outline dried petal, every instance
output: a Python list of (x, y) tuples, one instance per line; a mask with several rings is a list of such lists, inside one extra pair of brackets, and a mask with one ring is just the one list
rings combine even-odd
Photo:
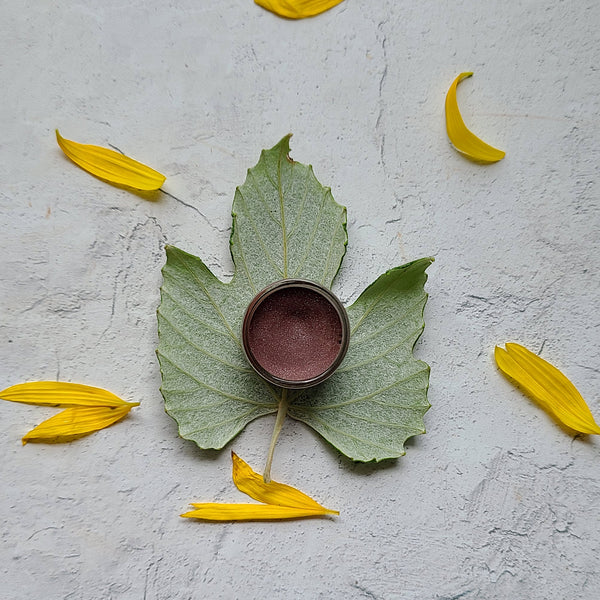
[(275, 520), (314, 517), (329, 513), (338, 514), (333, 511), (321, 510), (297, 507), (288, 507), (276, 505), (260, 504), (247, 504), (239, 503), (231, 504), (209, 503), (202, 503), (200, 504), (191, 504), (195, 509), (181, 515), (181, 517), (188, 518), (194, 518), (213, 521), (242, 521)]
[(239, 490), (254, 499), (272, 505), (302, 508), (319, 511), (323, 514), (339, 514), (338, 512), (327, 509), (305, 494), (293, 487), (273, 481), (266, 484), (262, 476), (252, 470), (247, 463), (232, 452), (233, 468), (233, 481)]
[(166, 177), (147, 166), (115, 151), (97, 146), (77, 143), (63, 138), (56, 129), (57, 142), (65, 154), (69, 158), (84, 170), (108, 182), (150, 192), (159, 189), (164, 182)]
[(104, 428), (123, 418), (130, 411), (132, 404), (118, 407), (74, 407), (68, 408), (40, 424), (22, 438), (23, 444), (30, 442), (50, 442), (54, 443), (68, 441), (91, 433)]
[(255, 0), (255, 3), (279, 16), (291, 19), (300, 19), (317, 15), (322, 13), (342, 2), (342, 0)]
[(447, 133), (451, 142), (458, 151), (469, 158), (475, 161), (485, 163), (493, 163), (503, 159), (506, 153), (489, 145), (472, 133), (466, 126), (461, 116), (458, 106), (456, 96), (456, 89), (459, 82), (468, 77), (472, 76), (473, 72), (463, 72), (454, 80), (449, 89), (446, 98), (445, 106)]
[(138, 406), (140, 402), (130, 403), (126, 402), (110, 392), (96, 387), (72, 383), (45, 381), (39, 381), (15, 385), (0, 392), (0, 399), (29, 404), (60, 407), (74, 406), (89, 407), (109, 407)]
[(540, 405), (568, 427), (578, 432), (590, 434), (600, 434), (600, 428), (594, 420), (593, 416), (583, 398), (568, 378), (552, 365), (522, 346), (514, 343), (506, 343), (506, 350), (499, 347), (495, 347), (495, 360), (501, 371), (520, 386), (534, 398)]

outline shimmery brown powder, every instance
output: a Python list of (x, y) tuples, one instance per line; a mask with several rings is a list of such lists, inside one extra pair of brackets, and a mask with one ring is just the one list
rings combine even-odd
[(258, 363), (268, 372), (279, 378), (291, 381), (300, 381), (312, 379), (320, 375), (330, 367), (340, 352), (342, 337), (342, 325), (335, 309), (325, 297), (310, 289), (298, 287), (279, 290), (273, 293), (264, 300), (254, 313), (249, 329), (248, 345)]

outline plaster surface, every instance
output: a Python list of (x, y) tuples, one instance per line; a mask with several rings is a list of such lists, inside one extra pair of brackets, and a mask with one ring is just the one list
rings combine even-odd
[[(541, 354), (568, 374), (600, 420), (600, 273), (600, 175), (600, 5), (597, 1), (415, 2), (348, 0), (317, 18), (295, 22), (280, 19), (248, 1), (26, 1), (0, 3), (1, 144), (0, 149), (0, 388), (30, 380), (56, 379), (97, 385), (141, 404), (124, 422), (68, 445), (21, 445), (20, 436), (55, 411), (0, 401), (0, 575), (2, 599), (302, 599), (387, 600), (594, 599), (600, 587), (600, 440), (572, 437), (501, 377), (493, 362), (493, 345), (515, 340)], [(430, 410), (425, 417), (427, 434), (410, 441), (404, 458), (378, 466), (350, 463), (299, 422), (287, 421), (279, 441), (272, 474), (342, 512), (338, 518), (271, 523), (208, 524), (179, 518), (190, 501), (245, 501), (231, 484), (230, 448), (259, 470), (263, 466), (274, 419), (256, 420), (223, 452), (204, 452), (178, 436), (175, 423), (164, 413), (157, 359), (156, 311), (166, 242), (198, 255), (223, 279), (232, 274), (228, 245), (232, 195), (261, 151), (292, 131), (292, 157), (314, 165), (316, 175), (348, 209), (350, 243), (334, 290), (348, 303), (386, 269), (422, 256), (436, 256), (429, 273), (425, 331), (415, 354), (431, 365)], [(95, 179), (67, 161), (54, 142), (55, 127), (68, 139), (116, 147), (166, 174), (166, 192), (151, 200)], [(459, 86), (459, 101), (466, 123), (486, 141), (508, 152), (504, 160), (487, 168), (465, 160), (448, 144), (443, 117), (444, 94), (456, 75), (468, 69), (476, 74)]]

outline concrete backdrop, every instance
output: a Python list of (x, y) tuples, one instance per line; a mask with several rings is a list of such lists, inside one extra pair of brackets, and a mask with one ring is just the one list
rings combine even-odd
[[(120, 424), (68, 445), (21, 445), (20, 436), (55, 410), (0, 402), (0, 576), (3, 599), (306, 599), (596, 599), (600, 583), (600, 442), (571, 437), (499, 375), (491, 357), (495, 344), (517, 340), (565, 370), (600, 420), (599, 317), (600, 4), (592, 0), (555, 2), (527, 0), (513, 2), (348, 0), (317, 18), (296, 22), (282, 20), (246, 0), (1, 2), (0, 295), (0, 388), (28, 380), (57, 379), (101, 386), (142, 405)], [(164, 413), (156, 356), (156, 318), (165, 242), (201, 256), (220, 278), (232, 274), (228, 245), (232, 195), (264, 147), (270, 147), (291, 131), (293, 158), (313, 165), (318, 177), (349, 210), (349, 249), (334, 290), (349, 303), (386, 268), (432, 254), (425, 332), (415, 353), (432, 366), (427, 434), (409, 442), (406, 457), (380, 466), (352, 464), (299, 422), (287, 421), (278, 445), (272, 475), (341, 510), (340, 518), (272, 523), (207, 524), (179, 518), (190, 501), (245, 501), (231, 483), (229, 450), (207, 453), (178, 437), (175, 423)], [(103, 183), (69, 163), (55, 144), (54, 128), (71, 140), (117, 147), (167, 174), (167, 192), (153, 201)], [(486, 168), (467, 161), (448, 145), (443, 118), (444, 95), (455, 76), (466, 69), (476, 73), (459, 87), (459, 102), (466, 122), (486, 141), (507, 151), (505, 160)], [(230, 446), (257, 470), (264, 464), (273, 418), (253, 422)]]

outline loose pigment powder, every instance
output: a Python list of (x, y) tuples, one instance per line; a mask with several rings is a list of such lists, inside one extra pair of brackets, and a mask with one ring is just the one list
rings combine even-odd
[(246, 346), (260, 367), (277, 378), (290, 381), (302, 381), (314, 379), (325, 372), (337, 359), (342, 348), (343, 336), (343, 324), (337, 310), (324, 295), (307, 287), (296, 286), (277, 289), (260, 302), (251, 316), (247, 331)]

